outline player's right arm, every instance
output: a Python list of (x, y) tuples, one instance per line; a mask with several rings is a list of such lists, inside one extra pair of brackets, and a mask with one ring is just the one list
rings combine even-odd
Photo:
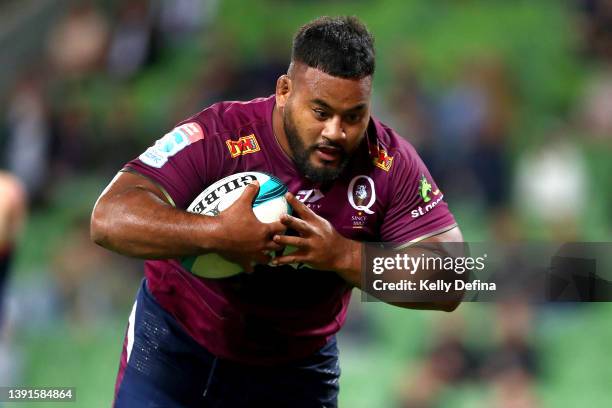
[(212, 217), (189, 213), (170, 204), (159, 186), (144, 176), (131, 172), (119, 172), (97, 200), (92, 213), (90, 234), (93, 241), (110, 250), (129, 256), (150, 259), (170, 258), (214, 252), (242, 265), (246, 271), (251, 271), (251, 262), (266, 263), (270, 260), (263, 251), (277, 250), (281, 247), (272, 241), (273, 236), (285, 230), (281, 223), (264, 224), (258, 221), (252, 211), (252, 202), (258, 191), (258, 185), (250, 185), (236, 202), (216, 217)]

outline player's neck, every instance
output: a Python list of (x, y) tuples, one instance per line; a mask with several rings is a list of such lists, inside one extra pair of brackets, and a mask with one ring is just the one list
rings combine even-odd
[(293, 158), (286, 134), (284, 128), (281, 114), (277, 106), (275, 104), (272, 115), (272, 119), (273, 133), (275, 138), (279, 145), (287, 156), (292, 159)]

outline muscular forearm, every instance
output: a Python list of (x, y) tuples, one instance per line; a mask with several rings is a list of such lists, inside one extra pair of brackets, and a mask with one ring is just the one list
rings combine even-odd
[(240, 265), (248, 272), (252, 271), (253, 263), (267, 264), (270, 260), (268, 251), (278, 251), (282, 247), (272, 241), (272, 237), (285, 231), (284, 225), (279, 222), (261, 224), (252, 211), (252, 204), (258, 192), (258, 187), (255, 183), (247, 186), (239, 198), (219, 215), (213, 217), (190, 213), (174, 207), (167, 202), (167, 195), (154, 183), (145, 177), (127, 172), (120, 172), (102, 194), (94, 208), (91, 223), (91, 236), (94, 241), (105, 248), (130, 256), (149, 259), (158, 258), (171, 258), (215, 252), (227, 259)]
[(91, 223), (91, 235), (94, 242), (108, 249), (130, 256), (142, 258), (170, 258), (212, 251), (217, 235), (217, 224), (214, 218), (189, 213), (173, 207), (151, 192), (138, 187), (134, 187), (101, 198), (94, 208)]
[[(362, 259), (364, 259), (365, 244), (347, 238), (338, 233), (328, 221), (316, 214), (293, 195), (289, 193), (285, 196), (295, 212), (295, 216), (286, 215), (281, 218), (281, 223), (297, 232), (300, 236), (274, 235), (274, 242), (280, 245), (293, 246), (298, 250), (289, 254), (276, 256), (272, 261), (272, 265), (279, 265), (295, 263), (304, 263), (316, 269), (333, 271), (354, 287), (357, 287), (379, 298), (381, 294), (367, 288), (362, 270)], [(462, 297), (462, 293), (451, 293), (440, 301), (417, 291), (417, 295), (408, 302), (388, 302), (397, 306), (418, 309), (432, 309), (450, 311), (456, 308)], [(450, 227), (450, 229), (429, 238), (423, 242), (436, 243), (439, 250), (426, 251), (422, 248), (412, 248), (406, 249), (407, 255), (417, 258), (423, 256), (423, 252), (431, 252), (431, 256), (438, 256), (436, 252), (449, 252), (443, 248), (445, 243), (456, 242), (464, 242), (458, 227)], [(403, 279), (410, 280), (414, 286), (415, 282), (425, 279), (441, 278), (445, 280), (450, 279), (449, 274), (444, 271), (427, 270), (419, 267), (407, 274), (405, 270), (390, 271), (385, 275), (392, 280), (399, 281)], [(379, 249), (382, 257), (393, 257), (397, 255), (397, 251)], [(452, 257), (461, 255), (444, 254)]]
[[(337, 247), (340, 255), (336, 272), (349, 283), (354, 286), (366, 291), (373, 296), (378, 297), (381, 296), (374, 291), (370, 291), (364, 288), (364, 277), (362, 273), (362, 261), (365, 245), (356, 241), (346, 239)], [(387, 302), (390, 304), (400, 307), (414, 309), (451, 311), (455, 309), (459, 304), (463, 295), (461, 291), (454, 291), (443, 298), (432, 301), (427, 301), (427, 293), (423, 294), (423, 301), (407, 302)], [(396, 271), (395, 274), (401, 273), (401, 275), (390, 280), (397, 281), (404, 279), (410, 281), (415, 282), (418, 288), (419, 280), (451, 279), (456, 279), (455, 273), (451, 275), (438, 271), (421, 268), (412, 274), (405, 271)], [(414, 256), (421, 256), (424, 251), (420, 248), (417, 253), (415, 252)], [(438, 255), (433, 252), (427, 255), (434, 257)], [(396, 252), (390, 251), (389, 256), (394, 256)], [(392, 273), (385, 272), (389, 275)]]

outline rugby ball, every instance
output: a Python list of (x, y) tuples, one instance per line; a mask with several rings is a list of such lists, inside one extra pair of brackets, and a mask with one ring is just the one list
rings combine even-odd
[[(196, 198), (189, 206), (186, 211), (209, 216), (216, 216), (234, 203), (240, 196), (251, 182), (257, 180), (260, 186), (259, 191), (252, 205), (254, 213), (258, 220), (264, 223), (271, 223), (279, 220), (281, 216), (292, 211), (284, 196), (288, 188), (276, 177), (264, 173), (251, 171), (238, 173), (222, 178), (208, 187), (201, 193)], [(211, 253), (198, 256), (185, 257), (180, 260), (183, 267), (197, 276), (216, 279), (232, 276), (242, 272), (241, 266), (226, 260), (218, 254)]]

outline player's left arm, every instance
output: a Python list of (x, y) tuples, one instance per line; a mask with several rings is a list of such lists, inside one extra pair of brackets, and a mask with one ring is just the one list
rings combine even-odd
[[(319, 216), (298, 200), (291, 193), (287, 193), (287, 200), (299, 218), (289, 215), (282, 216), (281, 221), (285, 226), (298, 232), (300, 236), (276, 235), (273, 240), (280, 245), (297, 247), (296, 251), (290, 254), (279, 256), (273, 259), (272, 263), (278, 265), (297, 263), (305, 263), (317, 269), (334, 271), (353, 286), (363, 289), (362, 272), (362, 258), (365, 244), (344, 237), (336, 231), (329, 221)], [(452, 311), (460, 304), (463, 292), (451, 293), (442, 300), (427, 302), (392, 302), (391, 304), (405, 308)], [(428, 238), (420, 242), (435, 243), (463, 242), (463, 237), (459, 228), (455, 227), (449, 230)], [(407, 279), (431, 279), (439, 277), (443, 271), (429, 270), (418, 270), (413, 274), (406, 276)], [(440, 245), (431, 256), (454, 256), (444, 250), (444, 246)], [(423, 253), (423, 249), (419, 248), (415, 256), (419, 256)], [(410, 248), (403, 251), (410, 253)]]
[[(432, 246), (436, 248), (435, 254), (431, 252), (425, 256), (455, 257), (465, 255), (463, 245), (453, 245), (453, 243), (463, 243), (464, 241), (460, 228), (456, 226), (446, 231), (423, 240), (417, 244), (438, 244)], [(390, 304), (400, 307), (414, 309), (452, 311), (456, 309), (462, 301), (464, 294), (464, 290), (450, 290), (443, 298), (436, 301), (402, 302), (394, 302)], [(462, 275), (455, 275), (454, 272), (450, 274), (443, 271), (421, 269), (410, 275), (410, 278), (427, 279), (442, 279), (446, 281), (451, 282), (459, 277), (464, 280), (468, 279), (469, 273), (467, 272)], [(423, 252), (428, 253), (422, 246), (414, 247), (414, 256), (420, 256)], [(410, 252), (410, 249), (404, 252)], [(405, 274), (401, 277), (405, 278)]]

